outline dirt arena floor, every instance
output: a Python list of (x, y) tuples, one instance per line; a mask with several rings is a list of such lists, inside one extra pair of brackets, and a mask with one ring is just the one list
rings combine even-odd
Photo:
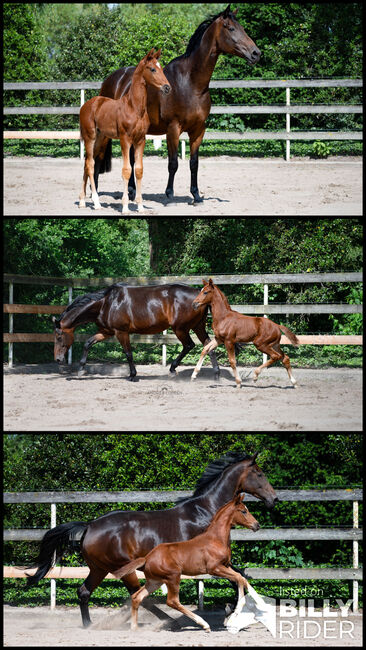
[[(144, 215), (148, 217), (157, 215), (164, 216), (285, 216), (356, 216), (362, 214), (362, 159), (358, 157), (333, 157), (325, 160), (293, 159), (288, 163), (280, 159), (248, 159), (226, 156), (199, 159), (199, 189), (204, 198), (204, 202), (192, 206), (192, 197), (189, 191), (190, 182), (189, 159), (179, 161), (179, 168), (175, 178), (175, 201), (168, 204), (165, 194), (167, 179), (167, 160), (156, 156), (144, 158), (144, 174), (142, 186)], [(4, 157), (4, 216), (11, 216), (104, 216), (117, 217), (121, 214), (122, 183), (121, 174), (122, 164), (120, 159), (113, 159), (112, 172), (100, 177), (99, 190), (102, 209), (95, 212), (91, 199), (86, 200), (86, 208), (78, 209), (78, 200), (83, 174), (83, 163), (77, 158), (65, 159), (20, 157)], [(129, 203), (130, 214), (138, 216), (136, 203)]]
[(214, 382), (212, 367), (203, 367), (195, 382), (190, 382), (193, 366), (181, 366), (175, 379), (168, 378), (169, 369), (158, 365), (137, 366), (139, 381), (135, 383), (127, 381), (128, 364), (88, 364), (88, 376), (77, 378), (77, 365), (58, 367), (56, 363), (40, 365), (22, 365), (10, 370), (5, 365), (4, 388), (4, 431), (70, 431), (74, 430), (109, 431), (294, 431), (362, 431), (362, 369), (293, 369), (298, 385), (295, 390), (290, 383), (285, 369), (281, 367), (264, 370), (255, 384), (252, 379), (253, 368), (239, 368), (243, 379), (242, 388), (238, 392), (230, 369), (221, 367), (221, 382)]
[[(307, 618), (306, 628), (302, 627), (305, 621), (297, 616), (288, 620), (294, 623), (292, 638), (280, 631), (280, 618), (277, 611), (277, 626), (275, 639), (262, 623), (256, 623), (236, 634), (231, 634), (223, 625), (225, 615), (223, 609), (215, 612), (202, 611), (198, 612), (210, 625), (212, 631), (208, 634), (197, 626), (185, 616), (160, 603), (150, 611), (141, 607), (139, 611), (139, 627), (137, 632), (131, 632), (129, 628), (130, 608), (125, 605), (119, 610), (108, 608), (91, 608), (92, 626), (86, 629), (82, 628), (79, 608), (58, 607), (52, 611), (47, 607), (25, 608), (4, 606), (4, 646), (40, 646), (45, 647), (66, 646), (70, 647), (87, 646), (126, 646), (177, 647), (181, 646), (198, 647), (285, 646), (362, 646), (362, 614), (351, 614), (346, 618)], [(341, 622), (343, 626), (342, 639), (340, 630)], [(329, 627), (323, 627), (326, 620)], [(283, 629), (291, 629), (283, 624)], [(297, 630), (298, 622), (300, 626), (298, 635)], [(197, 614), (197, 609), (190, 607)]]

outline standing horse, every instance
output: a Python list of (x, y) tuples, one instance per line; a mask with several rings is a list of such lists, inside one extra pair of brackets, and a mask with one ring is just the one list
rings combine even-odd
[(207, 622), (182, 605), (179, 599), (179, 586), (182, 573), (193, 576), (207, 573), (222, 578), (226, 578), (237, 583), (239, 590), (237, 604), (233, 614), (239, 614), (245, 602), (244, 589), (249, 590), (249, 583), (241, 574), (233, 570), (229, 565), (231, 559), (230, 538), (230, 528), (236, 525), (242, 525), (256, 532), (260, 527), (258, 521), (254, 518), (243, 503), (243, 496), (239, 493), (235, 498), (221, 508), (213, 518), (206, 531), (189, 540), (172, 543), (163, 543), (158, 545), (144, 557), (139, 557), (113, 573), (116, 577), (120, 578), (133, 572), (140, 567), (146, 576), (146, 584), (132, 595), (132, 605), (131, 630), (137, 630), (138, 609), (144, 598), (164, 584), (167, 586), (167, 605), (181, 612), (193, 620), (207, 632), (211, 631)]
[[(202, 22), (191, 37), (185, 53), (166, 65), (164, 72), (172, 88), (170, 95), (163, 95), (152, 88), (148, 88), (147, 106), (150, 122), (148, 133), (155, 135), (166, 134), (169, 160), (168, 164), (169, 178), (166, 190), (167, 199), (172, 199), (174, 194), (173, 186), (175, 174), (178, 168), (178, 154), (179, 136), (184, 131), (188, 132), (190, 144), (190, 162), (191, 180), (190, 189), (195, 203), (202, 201), (199, 193), (197, 180), (199, 148), (205, 132), (205, 122), (210, 112), (211, 104), (209, 85), (219, 54), (229, 54), (244, 58), (252, 65), (260, 60), (260, 51), (235, 18), (237, 10), (231, 12), (229, 4), (224, 11)], [(113, 98), (119, 98), (129, 90), (134, 67), (123, 67), (111, 74), (102, 84), (100, 95)], [(98, 174), (111, 169), (111, 141), (96, 161), (95, 170), (96, 187), (98, 184)], [(134, 153), (131, 147), (131, 159), (132, 172), (129, 184), (129, 195), (132, 200), (135, 195), (135, 184), (133, 174)]]
[[(79, 376), (84, 374), (88, 352), (92, 345), (115, 335), (122, 346), (128, 360), (130, 371), (129, 381), (138, 381), (131, 348), (130, 333), (153, 334), (161, 332), (171, 327), (183, 346), (183, 350), (170, 366), (171, 377), (176, 374), (176, 369), (181, 361), (195, 345), (189, 334), (191, 329), (195, 332), (202, 344), (206, 345), (210, 340), (205, 327), (208, 307), (201, 308), (196, 312), (192, 306), (193, 299), (197, 296), (198, 290), (182, 284), (171, 284), (152, 286), (129, 286), (118, 282), (103, 290), (77, 297), (57, 319), (53, 316), (54, 328), (54, 357), (57, 362), (64, 363), (66, 354), (74, 339), (74, 330), (77, 326), (94, 321), (100, 330), (86, 341), (80, 362)], [(214, 352), (210, 356), (216, 379), (219, 379), (219, 367)]]
[(277, 361), (281, 361), (286, 368), (291, 382), (295, 388), (297, 381), (293, 378), (289, 357), (280, 349), (281, 330), (289, 339), (294, 346), (298, 346), (299, 342), (295, 334), (285, 326), (277, 324), (267, 318), (246, 316), (236, 311), (232, 310), (225, 295), (213, 282), (211, 277), (208, 282), (203, 280), (204, 287), (193, 302), (193, 309), (206, 305), (211, 305), (213, 320), (212, 326), (216, 338), (205, 346), (201, 354), (199, 361), (192, 374), (191, 380), (195, 380), (200, 369), (205, 355), (211, 352), (219, 345), (224, 343), (228, 353), (229, 361), (235, 377), (237, 388), (241, 388), (241, 379), (236, 367), (235, 344), (253, 342), (257, 349), (270, 356), (271, 359), (254, 370), (254, 382), (258, 379), (259, 373), (266, 367), (270, 366)]
[[(113, 573), (135, 558), (144, 556), (160, 543), (187, 540), (204, 531), (218, 510), (238, 493), (243, 492), (253, 495), (264, 502), (268, 508), (272, 508), (278, 500), (275, 491), (256, 462), (257, 452), (253, 456), (237, 451), (228, 453), (220, 459), (211, 463), (201, 477), (192, 496), (179, 500), (175, 506), (169, 509), (152, 511), (114, 511), (104, 515), (91, 522), (72, 522), (59, 525), (48, 531), (42, 539), (39, 555), (35, 563), (27, 568), (38, 567), (37, 572), (28, 578), (28, 585), (35, 585), (45, 576), (55, 562), (60, 558), (77, 534), (82, 534), (80, 550), (83, 557), (90, 568), (90, 573), (82, 585), (77, 590), (83, 624), (86, 628), (91, 623), (89, 613), (88, 603), (92, 593), (109, 572)], [(141, 587), (135, 572), (121, 579), (131, 595)]]
[(111, 138), (120, 139), (123, 162), (122, 176), (124, 181), (124, 189), (122, 203), (122, 213), (128, 213), (128, 183), (131, 173), (131, 168), (129, 160), (131, 146), (134, 146), (136, 162), (137, 193), (136, 198), (139, 213), (143, 211), (141, 189), (141, 184), (143, 173), (143, 153), (145, 145), (145, 138), (149, 124), (149, 117), (147, 111), (147, 85), (153, 87), (157, 92), (165, 95), (169, 94), (171, 87), (163, 72), (158, 60), (161, 53), (161, 48), (155, 53), (153, 48), (139, 63), (134, 70), (129, 90), (124, 96), (118, 99), (96, 96), (87, 101), (80, 109), (80, 128), (81, 136), (85, 143), (86, 154), (82, 189), (80, 195), (79, 208), (85, 207), (85, 195), (88, 176), (90, 180), (95, 210), (101, 208), (94, 180), (94, 158), (98, 156), (103, 147), (103, 143)]

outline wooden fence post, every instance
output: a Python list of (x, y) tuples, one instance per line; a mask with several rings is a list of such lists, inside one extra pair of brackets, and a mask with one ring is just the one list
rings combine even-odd
[[(358, 612), (358, 581), (353, 579), (353, 612), (356, 613)], [(353, 568), (357, 569), (359, 565), (358, 545), (358, 541), (353, 541)], [(358, 501), (353, 501), (353, 528), (358, 528), (359, 524), (358, 509)]]
[[(8, 352), (8, 356), (9, 368), (13, 368), (13, 343), (11, 342), (7, 345), (9, 345)], [(9, 304), (13, 304), (13, 282), (9, 281)], [(9, 333), (12, 334), (13, 332), (13, 314), (9, 314)]]
[[(51, 610), (55, 609), (56, 605), (56, 581), (55, 579), (51, 579), (50, 584), (50, 606)], [(51, 503), (51, 528), (54, 528), (56, 525), (56, 505), (55, 503)], [(55, 562), (56, 556), (56, 552), (54, 552), (53, 561), (54, 564)]]
[[(286, 162), (290, 162), (290, 139), (286, 139)], [(290, 133), (290, 114), (286, 112), (286, 133)], [(290, 88), (286, 88), (286, 106), (290, 106)]]

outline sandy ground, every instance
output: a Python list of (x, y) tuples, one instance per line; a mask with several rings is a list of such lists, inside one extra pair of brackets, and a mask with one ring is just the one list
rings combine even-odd
[[(262, 623), (256, 623), (236, 634), (228, 633), (223, 624), (225, 615), (223, 609), (215, 612), (202, 611), (198, 612), (211, 626), (211, 633), (206, 633), (187, 617), (159, 602), (150, 612), (141, 607), (139, 613), (139, 627), (136, 633), (129, 630), (129, 607), (125, 606), (120, 610), (108, 608), (91, 608), (92, 626), (86, 629), (82, 628), (79, 608), (58, 607), (53, 611), (46, 607), (26, 608), (4, 606), (4, 646), (70, 646), (145, 646), (158, 647), (173, 646), (206, 647), (277, 646), (362, 646), (362, 616), (352, 614), (346, 618), (308, 618), (305, 631), (303, 625), (305, 620), (298, 617), (287, 619), (294, 624), (292, 638), (280, 632), (280, 618), (277, 612), (277, 626), (275, 639)], [(341, 638), (340, 628), (341, 620), (344, 630), (350, 631)], [(282, 625), (282, 629), (289, 629), (287, 623)], [(324, 630), (324, 620), (330, 626)], [(297, 635), (297, 622), (301, 624)], [(197, 609), (190, 607), (197, 614)]]
[(137, 366), (138, 383), (127, 382), (128, 368), (127, 364), (88, 364), (88, 376), (77, 378), (77, 364), (60, 370), (56, 363), (40, 365), (23, 365), (10, 370), (5, 365), (4, 390), (4, 431), (42, 431), (77, 430), (106, 431), (263, 431), (277, 430), (356, 431), (362, 430), (362, 369), (293, 369), (299, 387), (294, 389), (290, 383), (285, 369), (281, 367), (264, 370), (255, 384), (252, 379), (252, 368), (239, 368), (243, 379), (242, 388), (238, 392), (231, 370), (221, 367), (221, 382), (214, 382), (212, 367), (203, 367), (195, 382), (190, 382), (193, 366), (181, 366), (175, 379), (168, 378), (169, 369), (158, 365)]
[[(362, 214), (362, 159), (358, 157), (334, 157), (321, 161), (294, 159), (288, 163), (280, 159), (269, 159), (263, 160), (224, 156), (199, 159), (199, 189), (204, 198), (203, 203), (192, 206), (192, 196), (189, 190), (190, 182), (189, 159), (179, 161), (179, 168), (175, 178), (175, 201), (168, 204), (165, 194), (168, 174), (167, 169), (167, 160), (153, 155), (144, 159), (144, 173), (142, 189), (145, 216), (215, 216), (219, 215), (274, 216), (329, 215), (342, 216)], [(121, 177), (122, 161), (114, 158), (112, 172), (100, 177), (99, 191), (102, 209), (95, 212), (90, 198), (85, 209), (78, 209), (78, 200), (83, 174), (83, 163), (78, 158), (64, 159), (21, 157), (5, 157), (4, 162), (4, 215), (64, 216), (73, 215), (80, 217), (92, 215), (118, 217), (121, 213), (122, 181)], [(135, 203), (129, 203), (131, 215), (138, 215)]]

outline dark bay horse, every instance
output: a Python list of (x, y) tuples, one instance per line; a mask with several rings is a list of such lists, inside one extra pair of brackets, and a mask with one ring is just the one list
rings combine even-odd
[[(53, 317), (54, 327), (54, 357), (57, 362), (64, 363), (67, 352), (74, 340), (74, 331), (77, 326), (94, 321), (98, 328), (98, 333), (90, 337), (85, 344), (78, 373), (80, 377), (85, 371), (85, 366), (89, 349), (95, 344), (115, 335), (122, 346), (128, 361), (130, 370), (129, 381), (138, 381), (130, 343), (130, 333), (155, 334), (171, 327), (183, 346), (183, 350), (170, 366), (171, 377), (176, 374), (176, 369), (181, 361), (195, 345), (189, 334), (191, 328), (205, 346), (210, 340), (205, 328), (208, 306), (195, 311), (192, 306), (192, 301), (198, 295), (198, 290), (183, 284), (170, 284), (151, 286), (131, 286), (121, 283), (116, 283), (105, 289), (77, 297), (58, 318)], [(215, 353), (209, 355), (214, 369), (215, 379), (219, 378), (220, 372)]]
[(92, 190), (92, 197), (95, 209), (101, 208), (96, 188), (94, 182), (94, 158), (98, 156), (103, 144), (111, 138), (120, 140), (123, 161), (122, 176), (124, 183), (124, 187), (122, 203), (122, 213), (128, 213), (128, 182), (131, 174), (130, 157), (130, 147), (134, 147), (136, 163), (135, 169), (137, 184), (137, 194), (136, 199), (139, 212), (143, 211), (141, 188), (141, 184), (143, 173), (143, 155), (145, 144), (145, 138), (149, 124), (149, 117), (147, 111), (147, 85), (167, 95), (171, 89), (158, 60), (161, 53), (161, 48), (155, 53), (154, 48), (139, 62), (134, 71), (128, 92), (118, 99), (96, 96), (87, 101), (80, 109), (80, 128), (81, 136), (84, 141), (86, 154), (82, 189), (79, 198), (79, 208), (85, 207), (85, 197), (87, 181), (89, 177)]
[[(237, 10), (231, 12), (229, 4), (224, 11), (202, 22), (191, 37), (185, 53), (174, 59), (164, 67), (164, 72), (172, 88), (171, 94), (165, 96), (152, 88), (148, 88), (147, 106), (150, 120), (149, 134), (158, 135), (166, 134), (169, 160), (168, 165), (169, 176), (166, 192), (167, 198), (172, 199), (174, 192), (173, 187), (174, 177), (178, 167), (178, 154), (179, 136), (184, 131), (188, 132), (190, 144), (191, 193), (195, 202), (203, 201), (199, 193), (197, 180), (198, 166), (198, 151), (204, 135), (206, 120), (210, 112), (211, 103), (209, 85), (219, 54), (229, 54), (244, 58), (251, 66), (260, 60), (260, 51), (235, 18)], [(117, 99), (127, 92), (130, 85), (134, 67), (123, 67), (110, 75), (104, 82), (100, 91), (100, 95)], [(106, 151), (102, 151), (96, 161), (95, 170), (95, 180), (98, 187), (98, 174), (111, 169), (111, 142), (109, 141)], [(134, 154), (131, 147), (131, 162), (132, 170), (129, 187), (130, 200), (135, 197), (135, 183), (133, 175)]]
[(182, 574), (192, 576), (208, 574), (233, 581), (238, 584), (238, 599), (233, 615), (239, 614), (245, 603), (244, 589), (249, 592), (249, 582), (238, 572), (233, 570), (229, 565), (231, 559), (230, 536), (230, 529), (236, 525), (244, 526), (255, 532), (260, 528), (258, 521), (251, 514), (243, 502), (243, 494), (238, 494), (234, 499), (220, 508), (213, 518), (206, 531), (188, 540), (170, 543), (159, 544), (144, 557), (137, 558), (113, 574), (120, 578), (133, 572), (140, 567), (146, 576), (146, 584), (132, 595), (131, 630), (137, 630), (138, 609), (144, 598), (164, 584), (167, 586), (167, 605), (179, 611), (192, 619), (207, 632), (211, 631), (207, 622), (182, 605), (179, 599), (179, 587)]
[[(90, 623), (88, 603), (92, 593), (109, 572), (113, 573), (135, 558), (144, 556), (157, 545), (163, 542), (172, 542), (190, 539), (205, 530), (218, 510), (240, 492), (245, 492), (254, 496), (263, 501), (268, 508), (272, 508), (278, 500), (275, 491), (256, 462), (258, 452), (251, 456), (242, 452), (235, 451), (228, 453), (208, 466), (198, 482), (192, 496), (179, 500), (175, 506), (169, 509), (152, 511), (114, 511), (104, 515), (89, 523), (77, 521), (59, 525), (47, 532), (42, 540), (38, 557), (34, 564), (27, 568), (38, 567), (37, 572), (28, 578), (28, 585), (35, 585), (47, 574), (54, 562), (54, 552), (57, 559), (61, 558), (65, 550), (78, 534), (82, 534), (80, 550), (83, 557), (90, 569), (90, 573), (82, 585), (77, 589), (83, 625), (87, 627)], [(135, 572), (121, 578), (131, 595), (141, 587)]]
[(296, 381), (293, 376), (289, 358), (280, 348), (281, 331), (285, 334), (293, 345), (297, 347), (299, 342), (295, 334), (284, 325), (279, 325), (267, 318), (247, 316), (231, 309), (226, 297), (210, 278), (208, 282), (203, 279), (203, 288), (193, 303), (194, 309), (207, 305), (211, 306), (213, 321), (212, 326), (216, 338), (204, 347), (199, 361), (191, 376), (191, 380), (195, 380), (200, 369), (205, 355), (211, 352), (219, 345), (224, 343), (228, 353), (229, 361), (235, 377), (237, 388), (241, 388), (241, 379), (236, 367), (235, 344), (252, 342), (257, 349), (270, 356), (269, 360), (254, 370), (254, 382), (258, 379), (259, 373), (266, 367), (270, 366), (277, 361), (281, 361), (287, 370), (291, 382), (296, 389)]

